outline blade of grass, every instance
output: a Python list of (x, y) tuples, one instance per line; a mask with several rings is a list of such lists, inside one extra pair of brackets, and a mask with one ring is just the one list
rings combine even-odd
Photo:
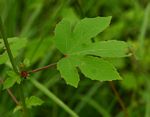
[[(83, 98), (87, 98), (85, 97), (90, 98), (95, 94), (95, 93), (97, 90), (102, 84), (98, 83), (93, 86), (91, 88), (88, 92), (89, 93), (85, 94)], [(76, 106), (75, 111), (75, 112), (79, 113), (85, 106), (87, 103), (86, 101), (80, 101), (78, 105)]]
[[(65, 5), (66, 7), (69, 1), (70, 0), (62, 0), (60, 1), (59, 1), (57, 5), (54, 6), (54, 9), (52, 13), (50, 14), (52, 15), (49, 15), (45, 21), (44, 25), (43, 25), (41, 30), (44, 30), (44, 32), (42, 32), (43, 37), (44, 36), (50, 33), (49, 32), (49, 31), (53, 31), (53, 25), (57, 23), (58, 22), (56, 22), (60, 15), (63, 10), (64, 7), (65, 9)], [(51, 12), (51, 8), (50, 10), (49, 8), (49, 12)]]
[(42, 92), (46, 95), (52, 100), (56, 103), (61, 107), (68, 113), (73, 117), (78, 117), (78, 115), (71, 109), (63, 102), (49, 90), (43, 85), (37, 81), (33, 79), (30, 79), (31, 83), (36, 87)]
[(24, 28), (23, 28), (21, 33), (20, 36), (22, 37), (26, 36), (24, 37), (28, 37), (30, 33), (29, 32), (31, 28), (32, 25), (40, 13), (42, 9), (43, 4), (41, 3), (42, 4), (38, 4), (31, 16), (24, 26)]
[[(50, 78), (47, 82), (47, 80), (42, 84), (47, 88), (49, 88), (56, 84), (59, 80), (60, 82), (60, 80), (59, 76), (60, 78), (59, 74), (54, 75), (51, 79)], [(40, 97), (41, 95), (42, 97), (42, 92), (37, 92), (36, 95)]]
[(145, 11), (143, 22), (142, 26), (141, 27), (140, 35), (139, 36), (139, 40), (140, 48), (139, 46), (140, 55), (141, 60), (143, 58), (144, 50), (144, 40), (147, 28), (148, 28), (148, 22), (150, 15), (149, 17), (150, 11), (150, 3), (149, 3), (146, 8)]
[(90, 105), (95, 109), (98, 110), (96, 111), (100, 113), (98, 114), (100, 114), (104, 117), (111, 117), (110, 114), (105, 110), (107, 109), (105, 109), (101, 106), (94, 100), (90, 98), (86, 97), (82, 98), (81, 99)]

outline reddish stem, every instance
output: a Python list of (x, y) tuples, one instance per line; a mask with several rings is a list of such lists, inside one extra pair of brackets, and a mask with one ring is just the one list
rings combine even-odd
[(9, 89), (7, 89), (8, 94), (10, 95), (12, 99), (16, 104), (16, 105), (20, 105), (20, 103), (19, 102), (13, 94), (11, 90)]
[(56, 63), (52, 63), (54, 64), (50, 64), (46, 66), (39, 68), (33, 70), (28, 72), (30, 75), (30, 73), (34, 73), (42, 70), (47, 69), (51, 67), (56, 66)]
[(124, 112), (125, 116), (126, 117), (128, 117), (128, 113), (124, 103), (116, 88), (113, 82), (111, 80), (110, 85), (111, 87), (118, 100), (118, 101)]

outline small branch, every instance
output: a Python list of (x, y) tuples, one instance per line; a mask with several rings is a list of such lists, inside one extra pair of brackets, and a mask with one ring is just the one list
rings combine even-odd
[(7, 89), (8, 94), (10, 95), (12, 99), (16, 104), (16, 105), (20, 105), (20, 103), (19, 102), (13, 94), (11, 90), (9, 89)]
[(28, 72), (29, 73), (34, 73), (42, 70), (47, 69), (51, 67), (56, 66), (57, 63), (53, 63), (51, 64), (50, 64), (46, 66), (39, 68), (33, 70)]
[(26, 79), (31, 73), (34, 73), (42, 70), (47, 69), (51, 67), (56, 66), (57, 63), (54, 63), (50, 64), (46, 66), (39, 68), (29, 71), (24, 71), (26, 70), (20, 71), (20, 76)]
[(128, 117), (128, 113), (124, 103), (119, 94), (113, 82), (111, 80), (110, 85), (111, 87), (118, 100), (118, 101), (124, 112), (125, 116), (126, 117)]
[[(12, 99), (16, 104), (16, 105), (20, 105), (19, 101), (17, 99), (12, 92), (11, 89), (7, 89), (8, 94), (9, 94)], [(0, 78), (0, 83), (3, 84), (3, 80), (1, 79)]]

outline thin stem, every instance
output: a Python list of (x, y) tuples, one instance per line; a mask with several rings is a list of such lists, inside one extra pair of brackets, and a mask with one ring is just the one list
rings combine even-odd
[(0, 18), (0, 32), (4, 42), (6, 49), (7, 52), (11, 63), (13, 68), (16, 73), (18, 73), (18, 72), (14, 59), (10, 48), (9, 45), (7, 38), (6, 33), (4, 29), (4, 25), (3, 25), (1, 17)]
[[(12, 53), (10, 48), (9, 45), (7, 38), (7, 37), (6, 33), (4, 29), (4, 25), (3, 25), (1, 17), (0, 18), (0, 32), (4, 42), (6, 49), (6, 50), (8, 54), (8, 56), (12, 65), (14, 72), (16, 72), (18, 74), (19, 73), (16, 66)], [(19, 90), (20, 98), (22, 103), (23, 109), (23, 116), (26, 117), (27, 115), (27, 111), (25, 103), (24, 105), (25, 100), (22, 88), (22, 85), (20, 85)]]
[(16, 104), (16, 105), (20, 105), (20, 103), (19, 102), (13, 94), (11, 90), (9, 89), (7, 89), (8, 94), (9, 94), (12, 99)]
[[(12, 92), (11, 89), (7, 89), (8, 94), (9, 94), (12, 99), (16, 104), (16, 105), (20, 105), (19, 101), (17, 99)], [(4, 84), (3, 83), (3, 80), (1, 79), (0, 78), (0, 83)]]
[(119, 94), (118, 91), (117, 91), (115, 86), (113, 82), (111, 80), (110, 85), (111, 87), (118, 100), (118, 101), (124, 112), (125, 116), (126, 117), (128, 117), (128, 113), (124, 103)]
[(43, 85), (35, 80), (34, 79), (30, 79), (31, 83), (36, 87), (42, 92), (46, 95), (52, 100), (65, 110), (67, 112), (72, 116), (70, 117), (78, 117), (78, 115), (71, 109), (63, 102), (49, 90)]
[(51, 67), (56, 66), (57, 63), (53, 63), (51, 64), (50, 64), (46, 66), (39, 68), (33, 70), (28, 72), (29, 73), (34, 73), (42, 70), (47, 69)]

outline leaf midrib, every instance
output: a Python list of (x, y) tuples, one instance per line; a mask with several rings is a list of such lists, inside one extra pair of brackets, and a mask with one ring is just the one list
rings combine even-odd
[[(93, 49), (89, 50), (86, 50), (78, 51), (74, 53), (71, 53), (71, 52), (67, 54), (72, 55), (80, 55), (85, 52), (87, 51), (88, 52), (100, 51), (104, 51), (111, 50), (109, 49)], [(116, 50), (117, 51), (119, 49), (111, 49), (112, 50)]]

